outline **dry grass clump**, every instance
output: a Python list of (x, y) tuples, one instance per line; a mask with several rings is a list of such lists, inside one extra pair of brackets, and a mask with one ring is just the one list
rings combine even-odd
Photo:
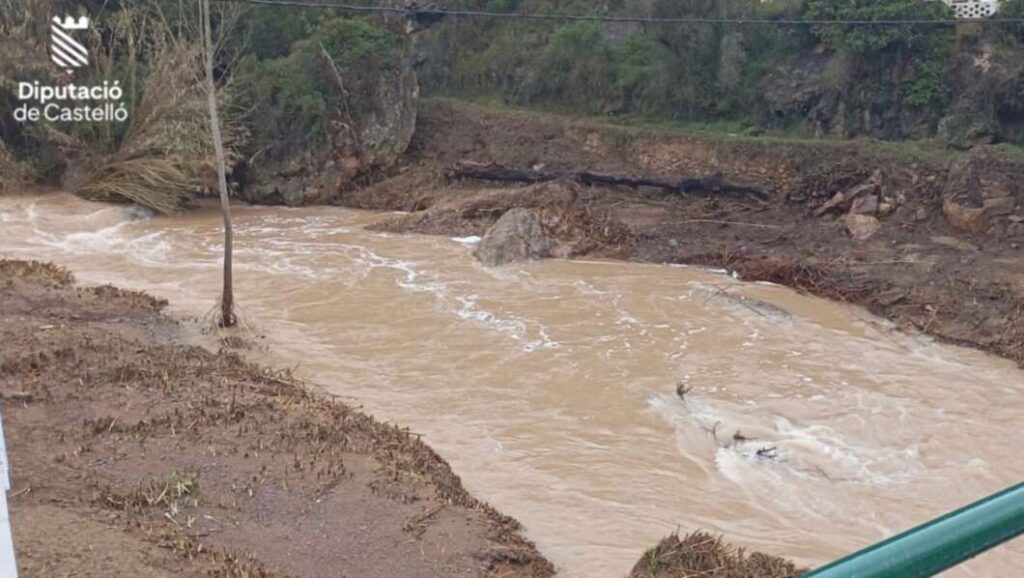
[(49, 287), (66, 287), (72, 285), (75, 281), (73, 274), (65, 268), (49, 262), (43, 262), (32, 260), (26, 261), (22, 260), (0, 259), (0, 281), (10, 284), (16, 281), (30, 282)]
[(148, 311), (160, 311), (168, 305), (168, 301), (163, 298), (152, 296), (144, 292), (123, 289), (111, 285), (83, 287), (82, 292), (88, 293), (106, 302), (117, 302), (133, 310)]
[(149, 508), (164, 508), (173, 518), (184, 507), (193, 507), (198, 504), (199, 479), (197, 473), (184, 473), (173, 472), (164, 478), (153, 478), (140, 481), (135, 489), (127, 493), (119, 493), (110, 488), (103, 488), (99, 493), (98, 499), (115, 508), (127, 512), (140, 513)]
[(203, 139), (208, 138), (200, 84), (196, 75), (196, 52), (181, 46), (178, 51), (167, 46), (157, 49), (153, 57), (154, 68), (146, 78), (141, 103), (132, 111), (131, 124), (118, 149), (102, 161), (89, 175), (75, 193), (90, 200), (110, 202), (132, 202), (166, 213), (178, 211), (184, 201), (200, 190), (196, 167), (204, 155)]
[[(114, 37), (141, 43), (146, 40), (141, 48), (131, 53), (135, 60), (128, 64), (133, 67), (143, 64), (146, 72), (136, 104), (130, 112), (130, 124), (124, 135), (111, 142), (113, 152), (102, 158), (75, 193), (89, 200), (136, 203), (163, 213), (177, 212), (188, 199), (214, 186), (211, 174), (213, 148), (198, 40), (187, 33), (177, 36), (161, 21), (141, 11), (125, 9), (111, 26)], [(236, 148), (245, 135), (240, 120), (232, 107), (223, 105), (222, 128), (229, 165), (237, 159)], [(222, 87), (217, 97), (224, 102), (229, 99), (229, 92)]]
[(75, 193), (89, 200), (104, 202), (131, 202), (151, 208), (161, 213), (177, 212), (195, 191), (193, 184), (185, 173), (167, 158), (139, 158), (122, 160), (113, 159), (91, 173), (88, 178)]
[(806, 572), (785, 559), (760, 553), (747, 554), (742, 550), (726, 544), (721, 537), (698, 531), (681, 538), (676, 533), (664, 539), (654, 548), (646, 552), (630, 573), (629, 578), (794, 578)]

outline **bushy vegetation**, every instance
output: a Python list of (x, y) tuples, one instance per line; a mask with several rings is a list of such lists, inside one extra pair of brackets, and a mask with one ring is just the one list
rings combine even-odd
[(319, 15), (308, 12), (275, 15), (275, 11), (268, 11), (255, 16), (252, 40), (253, 51), (239, 67), (236, 78), (252, 110), (250, 125), (257, 142), (285, 144), (298, 142), (311, 145), (321, 145), (327, 137), (326, 123), (339, 122), (354, 125), (365, 113), (373, 93), (373, 87), (379, 78), (398, 69), (405, 54), (401, 37), (376, 23), (365, 20), (344, 18), (333, 14)]
[[(862, 101), (857, 103), (863, 107), (873, 104), (899, 104), (921, 108), (930, 107), (939, 112), (949, 103), (950, 91), (944, 79), (954, 44), (953, 28), (948, 26), (897, 25), (888, 24), (876, 26), (824, 25), (813, 28), (814, 35), (828, 48), (847, 57), (850, 67), (845, 75), (847, 96)], [(905, 20), (948, 19), (953, 16), (951, 9), (940, 2), (921, 2), (917, 0), (856, 1), (820, 0), (807, 0), (804, 13), (809, 18), (817, 20), (892, 21)], [(860, 95), (850, 94), (850, 89), (866, 85), (870, 88)]]
[[(737, 115), (757, 90), (750, 81), (778, 62), (780, 50), (789, 48), (802, 31), (763, 25), (685, 24), (660, 25), (495, 21), (450, 21), (436, 31), (432, 55), (436, 58), (422, 74), (426, 87), (451, 94), (495, 94), (517, 104), (538, 104), (596, 114), (636, 114), (670, 120), (710, 120)], [(603, 2), (599, 4), (551, 0), (485, 1), (482, 9), (585, 14), (592, 13), (670, 18), (711, 18), (720, 17), (777, 18), (795, 15), (795, 2), (783, 0), (767, 3), (750, 0), (651, 0), (644, 2)]]
[[(153, 0), (125, 3), (84, 0), (84, 4), (61, 0), (0, 0), (0, 46), (11, 58), (0, 59), (0, 104), (13, 111), (17, 80), (37, 80), (44, 84), (65, 83), (69, 80), (46, 59), (49, 17), (54, 13), (93, 15), (87, 38), (91, 64), (75, 72), (74, 82), (87, 86), (118, 82), (123, 92), (128, 122), (16, 123), (9, 114), (0, 120), (0, 186), (14, 187), (23, 182), (76, 176), (61, 183), (83, 196), (96, 200), (140, 202), (164, 213), (178, 209), (186, 199), (213, 189), (216, 184), (201, 49), (197, 0), (183, 0), (172, 3)], [(402, 35), (387, 28), (379, 19), (351, 19), (334, 10), (307, 10), (215, 4), (212, 16), (216, 49), (214, 71), (228, 166), (242, 166), (240, 161), (289, 145), (298, 154), (353, 138), (358, 149), (362, 120), (373, 113), (375, 98), (406, 62), (407, 45)]]
[[(422, 45), (427, 62), (420, 75), (427, 90), (436, 94), (501, 99), (510, 104), (667, 122), (747, 124), (789, 129), (824, 123), (840, 134), (906, 138), (934, 135), (940, 120), (952, 113), (957, 80), (953, 74), (964, 28), (947, 24), (809, 25), (773, 21), (812, 20), (892, 21), (953, 18), (952, 10), (943, 3), (918, 0), (646, 0), (639, 2), (579, 2), (568, 0), (464, 0), (451, 2), (451, 7), (503, 11), (617, 15), (710, 20), (752, 19), (748, 23), (706, 22), (660, 24), (453, 19), (432, 30)], [(1024, 27), (1007, 26), (1007, 50), (1020, 51)], [(811, 105), (792, 96), (793, 102), (777, 104), (791, 95), (776, 95), (788, 86), (793, 92), (814, 91), (816, 100)], [(1006, 0), (1003, 15), (1024, 14), (1024, 0)], [(991, 26), (984, 29), (989, 36), (1000, 28)]]

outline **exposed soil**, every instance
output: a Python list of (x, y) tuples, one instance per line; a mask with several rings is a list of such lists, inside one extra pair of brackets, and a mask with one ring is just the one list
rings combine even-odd
[[(1024, 191), (1024, 161), (1001, 149), (992, 149), (967, 171), (957, 170), (957, 156), (927, 145), (867, 142), (807, 142), (722, 135), (696, 135), (616, 126), (531, 112), (497, 111), (461, 103), (425, 102), (408, 162), (401, 173), (367, 188), (345, 194), (342, 204), (366, 209), (410, 211), (407, 215), (386, 217), (377, 227), (390, 231), (453, 235), (481, 235), (506, 211), (515, 207), (560, 208), (586, 239), (573, 244), (574, 254), (650, 262), (700, 265), (734, 270), (745, 279), (780, 283), (816, 295), (861, 305), (909, 330), (992, 352), (1024, 364)], [(445, 168), (464, 160), (526, 169), (699, 177), (720, 174), (732, 180), (766, 185), (773, 191), (768, 202), (705, 191), (684, 194), (644, 188), (588, 187), (559, 182), (519, 186), (447, 179)], [(943, 211), (943, 199), (959, 193), (1003, 195), (997, 204), (1010, 208), (989, 219), (965, 223), (974, 229), (954, 228)], [(860, 240), (847, 224), (851, 201), (831, 206), (837, 194), (851, 196), (866, 185), (882, 207), (871, 211), (869, 237)], [(972, 218), (982, 210), (968, 207), (964, 215)]]
[(159, 312), (166, 302), (144, 294), (107, 287), (76, 287), (69, 272), (49, 264), (0, 260), (0, 388), (13, 486), (9, 496), (18, 562), (23, 576), (195, 576), (508, 577), (538, 578), (553, 575), (553, 568), (519, 532), (518, 523), (468, 495), (448, 465), (415, 435), (312, 392), (289, 376), (254, 365), (233, 354), (173, 344), (177, 325)]

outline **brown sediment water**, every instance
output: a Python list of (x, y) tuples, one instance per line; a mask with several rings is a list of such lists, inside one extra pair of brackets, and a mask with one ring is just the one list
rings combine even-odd
[[(688, 268), (612, 262), (547, 261), (487, 270), (472, 259), (472, 239), (392, 235), (363, 230), (381, 215), (327, 207), (296, 209), (236, 208), (236, 289), (244, 314), (266, 337), (268, 361), (288, 367), (380, 418), (410, 427), (450, 462), (470, 492), (516, 518), (566, 577), (620, 576), (666, 533), (701, 528), (725, 534), (732, 543), (812, 564), (822, 563), (1024, 479), (1020, 424), (1024, 401), (1024, 374), (1010, 362), (903, 333), (860, 310), (800, 295), (778, 286), (742, 283), (723, 274)], [(213, 208), (173, 217), (148, 218), (136, 209), (87, 203), (67, 195), (0, 197), (0, 257), (45, 259), (67, 266), (85, 283), (110, 283), (167, 297), (174, 313), (200, 317), (213, 309), (220, 282), (220, 216)], [(950, 576), (1013, 576), (1024, 566), (1024, 543), (1011, 543), (952, 572)]]

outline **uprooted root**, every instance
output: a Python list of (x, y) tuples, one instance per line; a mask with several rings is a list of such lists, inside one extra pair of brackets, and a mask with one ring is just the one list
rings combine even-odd
[(234, 305), (234, 325), (226, 328), (221, 321), (221, 303), (219, 299), (215, 304), (200, 320), (203, 333), (213, 335), (222, 346), (229, 350), (249, 350), (257, 348), (262, 335), (250, 316), (242, 309), (236, 301)]

